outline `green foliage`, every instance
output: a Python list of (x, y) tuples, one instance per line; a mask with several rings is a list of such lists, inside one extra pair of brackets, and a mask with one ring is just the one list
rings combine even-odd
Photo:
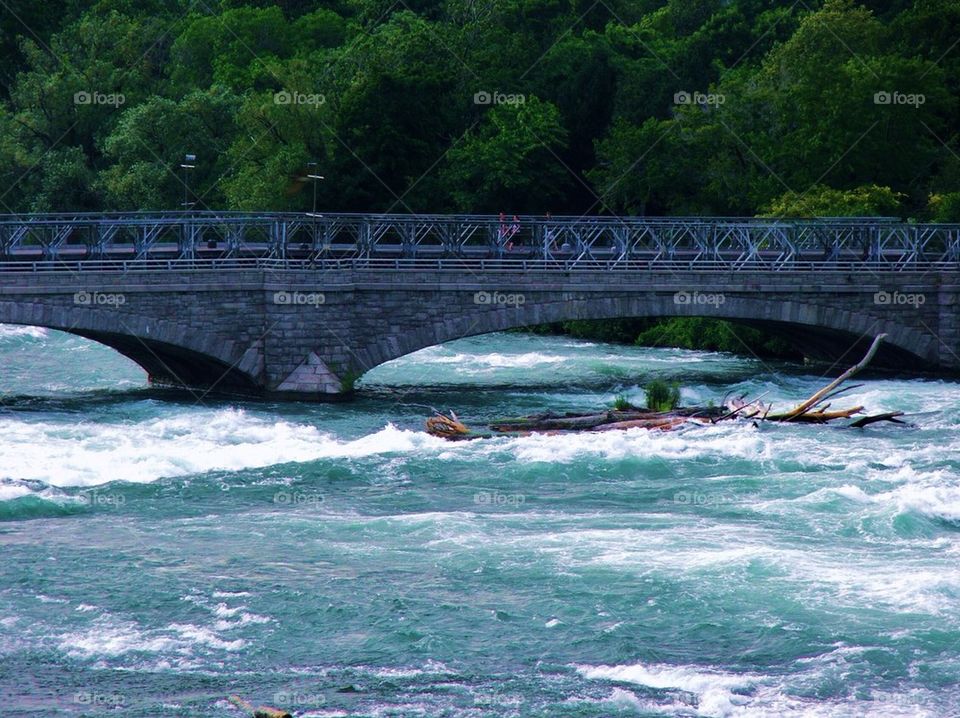
[(573, 320), (561, 323), (557, 328), (560, 332), (577, 338), (591, 340), (607, 342), (632, 343), (640, 332), (654, 325), (655, 321), (644, 319), (627, 319), (591, 320)]
[(723, 351), (742, 354), (783, 358), (800, 358), (800, 353), (788, 343), (780, 338), (751, 327), (736, 325), (726, 321), (699, 317), (670, 318), (640, 333), (635, 341), (636, 345), (659, 347), (674, 347), (715, 351)]
[[(307, 162), (318, 161), (327, 180), (318, 186), (318, 205), (325, 210), (368, 211), (690, 214), (847, 215), (882, 214), (957, 222), (960, 55), (954, 46), (960, 31), (960, 5), (951, 0), (778, 2), (751, 0), (619, 0), (591, 5), (573, 0), (409, 0), (337, 0), (320, 4), (306, 0), (224, 0), (201, 7), (183, 0), (8, 0), (0, 12), (0, 173), (2, 210), (167, 209), (183, 201), (177, 164), (185, 151), (199, 155), (191, 185), (208, 208), (307, 210), (313, 197), (301, 179)], [(76, 94), (123, 95), (121, 103), (76, 103)], [(709, 93), (713, 101), (678, 103), (683, 93)], [(282, 103), (276, 97), (285, 91), (313, 100)], [(507, 101), (474, 102), (484, 92)]]
[(659, 412), (664, 412), (669, 411), (678, 407), (680, 400), (680, 387), (678, 383), (670, 383), (658, 379), (648, 382), (645, 388), (646, 400), (647, 408)]
[(816, 185), (802, 195), (791, 192), (786, 193), (769, 204), (764, 210), (764, 215), (779, 217), (826, 217), (857, 216), (899, 216), (903, 194), (892, 191), (889, 187), (869, 185), (847, 190), (838, 190)]
[(634, 408), (632, 404), (628, 401), (625, 395), (619, 394), (615, 396), (613, 404), (613, 408), (618, 411), (626, 411)]
[(657, 347), (674, 347), (699, 350), (722, 351), (744, 355), (794, 360), (802, 359), (802, 353), (787, 341), (770, 331), (722, 320), (699, 317), (676, 317), (657, 319), (647, 318), (635, 319), (575, 320), (552, 325), (544, 325), (523, 330), (541, 334), (558, 333), (589, 340)]
[(341, 394), (352, 394), (355, 390), (357, 381), (362, 377), (362, 372), (355, 370), (347, 370), (341, 378)]
[[(198, 155), (197, 169), (189, 177), (191, 201), (196, 200), (199, 207), (219, 207), (224, 205), (224, 196), (218, 180), (228, 168), (226, 153), (232, 133), (233, 109), (239, 99), (223, 88), (214, 88), (208, 91), (194, 91), (179, 101), (155, 96), (124, 113), (114, 129), (102, 142), (105, 155), (113, 163), (100, 173), (100, 182), (110, 205), (122, 209), (176, 209), (182, 199), (184, 188), (182, 175), (178, 170), (179, 159), (188, 153)], [(177, 198), (177, 203), (170, 204), (171, 198)]]
[(934, 221), (948, 223), (960, 223), (960, 192), (952, 192), (952, 193), (932, 195), (930, 199), (930, 208)]
[(469, 132), (461, 144), (453, 148), (447, 155), (447, 166), (444, 177), (452, 192), (457, 210), (465, 212), (495, 212), (506, 207), (523, 211), (531, 211), (560, 200), (567, 181), (566, 171), (553, 159), (565, 148), (566, 135), (558, 108), (533, 96), (515, 99), (514, 103), (493, 106), (481, 119), (475, 130)]

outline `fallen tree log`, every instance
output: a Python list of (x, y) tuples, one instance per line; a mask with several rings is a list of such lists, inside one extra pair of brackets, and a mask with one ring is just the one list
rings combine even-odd
[(883, 332), (875, 338), (863, 359), (825, 387), (815, 393), (805, 401), (793, 409), (783, 414), (773, 415), (768, 415), (767, 419), (774, 421), (789, 421), (803, 414), (822, 401), (832, 392), (844, 382), (853, 377), (869, 364), (875, 355), (881, 343), (888, 336)]
[(624, 430), (632, 428), (643, 428), (650, 429), (669, 430), (689, 421), (688, 417), (670, 416), (657, 418), (628, 420), (608, 423), (594, 427), (590, 430), (597, 432), (615, 430)]
[(907, 422), (901, 421), (898, 417), (903, 416), (905, 412), (899, 411), (894, 411), (871, 416), (865, 416), (849, 424), (850, 428), (862, 428), (870, 424), (882, 421), (887, 421), (899, 424), (906, 424)]
[(842, 418), (850, 418), (854, 415), (862, 412), (864, 407), (860, 406), (856, 406), (848, 409), (829, 411), (825, 411), (808, 412), (794, 417), (790, 419), (770, 419), (768, 416), (768, 420), (785, 422), (790, 421), (794, 422), (823, 423)]
[[(449, 440), (458, 440), (504, 436), (525, 436), (535, 433), (552, 435), (587, 431), (600, 432), (641, 428), (651, 430), (672, 430), (688, 424), (707, 425), (725, 421), (751, 420), (763, 422), (825, 424), (841, 419), (848, 419), (864, 411), (862, 405), (830, 410), (830, 400), (864, 385), (841, 386), (870, 363), (886, 335), (881, 333), (873, 341), (862, 359), (801, 403), (784, 412), (772, 412), (772, 406), (764, 404), (761, 400), (765, 393), (750, 401), (744, 394), (719, 407), (711, 406), (677, 407), (666, 412), (630, 406), (581, 414), (572, 413), (556, 414), (549, 412), (528, 416), (503, 418), (489, 423), (487, 432), (475, 432), (460, 421), (452, 410), (449, 416), (438, 413), (426, 421), (427, 433)], [(849, 427), (860, 428), (882, 421), (904, 424), (899, 418), (904, 412), (888, 412), (856, 419)]]

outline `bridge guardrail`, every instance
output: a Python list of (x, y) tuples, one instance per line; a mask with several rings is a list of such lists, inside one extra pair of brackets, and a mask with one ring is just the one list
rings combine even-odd
[(91, 268), (105, 262), (140, 263), (175, 261), (218, 263), (226, 269), (245, 261), (314, 262), (373, 263), (398, 260), (397, 271), (415, 266), (409, 262), (449, 263), (454, 262), (540, 262), (573, 270), (594, 267), (622, 268), (647, 266), (736, 270), (747, 268), (796, 271), (814, 267), (869, 267), (880, 271), (935, 266), (950, 270), (960, 263), (960, 224), (906, 224), (891, 218), (834, 218), (798, 219), (674, 217), (542, 217), (520, 216), (239, 213), (151, 213), (0, 216), (0, 262), (50, 271), (71, 266)]
[(72, 262), (58, 261), (0, 261), (0, 275), (15, 273), (85, 273), (111, 272), (123, 274), (153, 272), (236, 272), (256, 270), (294, 270), (320, 273), (361, 271), (386, 272), (400, 274), (426, 271), (494, 274), (498, 273), (519, 274), (548, 273), (566, 274), (595, 271), (608, 273), (701, 272), (729, 273), (746, 271), (776, 274), (784, 271), (803, 272), (843, 272), (847, 273), (922, 271), (957, 271), (960, 267), (957, 262), (915, 262), (905, 266), (854, 261), (797, 261), (775, 267), (759, 263), (731, 263), (712, 261), (628, 260), (590, 263), (570, 261), (514, 259), (489, 259), (467, 260), (445, 259), (428, 260), (418, 259), (309, 259), (230, 258), (224, 259), (158, 259), (102, 261), (90, 260)]

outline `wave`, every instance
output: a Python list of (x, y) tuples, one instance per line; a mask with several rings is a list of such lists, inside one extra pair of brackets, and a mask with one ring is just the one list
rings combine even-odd
[(791, 718), (845, 718), (852, 715), (882, 715), (891, 718), (925, 718), (943, 715), (939, 697), (932, 693), (919, 694), (915, 691), (907, 694), (875, 692), (873, 696), (854, 699), (805, 698), (801, 694), (802, 684), (825, 677), (822, 667), (814, 666), (788, 677), (751, 673), (737, 673), (697, 666), (636, 663), (621, 665), (575, 666), (578, 673), (589, 680), (633, 684), (657, 691), (659, 696), (641, 701), (635, 694), (619, 688), (607, 701), (662, 715), (692, 715), (714, 718), (750, 718), (776, 715)]
[[(0, 502), (25, 496), (25, 489), (8, 485), (11, 481), (37, 481), (56, 487), (88, 487), (116, 481), (146, 483), (165, 478), (335, 458), (351, 459), (388, 454), (417, 454), (442, 460), (488, 461), (507, 452), (520, 464), (571, 464), (594, 458), (660, 462), (669, 473), (673, 462), (732, 460), (765, 467), (789, 464), (796, 470), (823, 470), (858, 473), (863, 467), (867, 478), (911, 482), (912, 465), (944, 458), (942, 445), (921, 451), (890, 452), (883, 468), (877, 468), (876, 447), (871, 441), (860, 444), (824, 436), (809, 427), (756, 427), (746, 423), (727, 423), (672, 432), (653, 432), (642, 429), (567, 435), (536, 434), (524, 437), (506, 437), (452, 444), (419, 431), (389, 424), (358, 438), (345, 439), (314, 425), (258, 416), (237, 408), (192, 410), (133, 423), (67, 422), (59, 416), (26, 421), (15, 415), (0, 416), (0, 480), (8, 480), (6, 487), (0, 482)], [(960, 495), (929, 490), (927, 496), (915, 496), (912, 504), (923, 511), (940, 512), (944, 518), (960, 518)], [(931, 478), (942, 480), (945, 473)]]
[(210, 650), (236, 652), (244, 648), (247, 642), (242, 639), (226, 640), (220, 637), (210, 628), (188, 624), (172, 624), (160, 629), (143, 629), (133, 622), (117, 622), (106, 619), (98, 619), (89, 629), (62, 635), (58, 646), (68, 657), (81, 659), (102, 658), (114, 658), (131, 653), (190, 655), (196, 652)]
[(483, 354), (452, 353), (439, 347), (422, 350), (409, 356), (409, 360), (415, 360), (415, 364), (447, 364), (465, 367), (474, 367), (478, 365), (488, 368), (498, 368), (529, 367), (541, 364), (554, 364), (569, 361), (570, 357), (565, 355), (534, 352), (529, 352), (514, 354), (491, 353)]
[[(0, 470), (0, 479), (38, 481), (57, 487), (86, 487), (117, 481), (148, 483), (161, 478), (198, 474), (216, 470), (235, 471), (290, 462), (302, 462), (326, 458), (353, 458), (398, 452), (413, 452), (449, 446), (444, 441), (420, 432), (399, 429), (390, 424), (374, 433), (352, 440), (341, 440), (313, 426), (250, 416), (242, 410), (227, 409), (194, 412), (171, 417), (157, 418), (133, 425), (94, 423), (65, 424), (50, 422), (26, 422), (8, 419), (0, 421), (0, 454), (5, 458)], [(22, 489), (7, 487), (11, 497), (24, 495)]]
[(203, 596), (189, 595), (183, 599), (206, 610), (210, 620), (174, 621), (155, 627), (146, 627), (136, 621), (116, 616), (96, 606), (81, 603), (76, 606), (71, 622), (76, 623), (70, 629), (57, 631), (56, 646), (65, 656), (77, 660), (95, 661), (99, 665), (106, 661), (115, 666), (141, 670), (193, 670), (220, 666), (226, 656), (243, 654), (257, 630), (256, 625), (273, 622), (273, 618), (250, 613), (245, 605), (233, 606)]
[[(894, 516), (907, 515), (918, 515), (929, 519), (951, 523), (960, 523), (960, 478), (953, 472), (941, 469), (924, 471), (907, 464), (881, 471), (871, 470), (866, 485), (868, 492), (863, 486), (847, 483), (837, 486), (822, 487), (797, 499), (780, 499), (769, 502), (767, 506), (790, 504), (793, 500), (804, 504), (815, 504), (839, 497), (870, 510), (876, 515), (886, 514)], [(894, 482), (900, 485), (886, 491), (876, 491), (874, 484), (888, 485)]]
[(33, 339), (43, 339), (48, 336), (49, 330), (41, 327), (0, 324), (0, 340), (11, 338), (20, 338), (25, 337)]
[(687, 459), (705, 456), (719, 456), (763, 459), (772, 458), (772, 444), (751, 426), (730, 424), (725, 426), (701, 427), (687, 431), (657, 432), (639, 429), (555, 436), (540, 434), (509, 440), (509, 445), (520, 461), (535, 462), (568, 463), (587, 456), (598, 456), (608, 459), (638, 458)]

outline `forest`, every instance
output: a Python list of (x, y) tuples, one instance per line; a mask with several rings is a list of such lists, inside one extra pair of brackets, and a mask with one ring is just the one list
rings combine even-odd
[[(321, 211), (351, 211), (753, 216), (884, 215), (919, 221), (960, 221), (960, 4), (954, 0), (789, 2), (754, 0), (288, 0), (282, 2), (161, 0), (3, 0), (0, 27), (0, 212), (178, 210), (187, 191), (197, 209), (309, 211), (315, 190)], [(180, 168), (186, 155), (196, 155), (188, 170)], [(314, 189), (307, 174), (323, 175)]]

